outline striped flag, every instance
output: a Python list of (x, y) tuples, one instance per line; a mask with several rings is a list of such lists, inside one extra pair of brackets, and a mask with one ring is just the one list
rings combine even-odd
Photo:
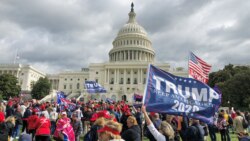
[(60, 104), (61, 104), (61, 98), (66, 98), (66, 95), (63, 93), (65, 92), (59, 91), (57, 93), (57, 103)]
[(76, 104), (71, 102), (71, 101), (64, 98), (60, 98), (61, 102), (61, 106), (65, 106), (63, 107), (71, 110), (74, 110), (76, 108)]
[(207, 83), (209, 78), (208, 75), (211, 69), (211, 65), (210, 65), (201, 59), (191, 52), (190, 54), (189, 61), (189, 77), (192, 78), (193, 78), (200, 81), (204, 83)]

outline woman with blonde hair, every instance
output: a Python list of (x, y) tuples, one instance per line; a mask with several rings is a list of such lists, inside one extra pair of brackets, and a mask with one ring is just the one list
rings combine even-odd
[(122, 134), (122, 138), (127, 141), (141, 141), (141, 130), (139, 126), (135, 117), (133, 116), (129, 116), (127, 120), (127, 123), (128, 129), (123, 132)]
[(159, 131), (155, 128), (146, 111), (145, 106), (142, 106), (142, 111), (144, 114), (144, 115), (147, 125), (148, 128), (151, 133), (157, 141), (174, 141), (174, 131), (171, 125), (165, 121), (161, 122), (161, 124), (159, 128)]
[(122, 124), (119, 123), (111, 120), (112, 121), (108, 121), (103, 128), (102, 128), (97, 131), (98, 133), (98, 140), (101, 141), (125, 141), (121, 138), (120, 133), (122, 129)]
[(111, 117), (109, 113), (107, 112), (109, 111), (104, 110), (103, 111), (99, 111), (98, 113), (93, 114), (90, 120), (93, 124), (91, 128), (84, 137), (84, 141), (90, 141), (88, 140), (94, 141), (98, 141), (98, 136), (97, 131), (102, 128), (103, 128), (106, 123), (106, 121), (111, 119)]
[(5, 122), (0, 123), (0, 140), (3, 141), (8, 141), (8, 138), (11, 136), (12, 130), (15, 126), (15, 118), (13, 116), (9, 116), (5, 121)]

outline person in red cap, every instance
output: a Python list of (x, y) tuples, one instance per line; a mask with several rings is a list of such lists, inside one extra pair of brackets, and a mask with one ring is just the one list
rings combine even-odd
[(35, 125), (36, 129), (36, 131), (35, 135), (36, 141), (50, 141), (50, 132), (51, 124), (49, 119), (45, 117), (45, 112), (43, 112), (40, 114), (40, 118), (37, 121)]
[(119, 115), (114, 109), (114, 105), (110, 105), (109, 108), (109, 110), (110, 114), (114, 115), (116, 119), (116, 121), (119, 121), (120, 116)]
[(10, 116), (13, 116), (14, 114), (13, 102), (12, 101), (8, 101), (8, 103), (6, 107), (6, 118)]
[(125, 107), (123, 107), (122, 111), (123, 113), (120, 119), (120, 124), (121, 122), (123, 126), (122, 129), (122, 133), (126, 130), (128, 129), (127, 122), (128, 117), (132, 115), (129, 108), (127, 108), (129, 107), (125, 105)]
[(101, 141), (125, 141), (121, 138), (120, 133), (122, 129), (122, 125), (120, 123), (113, 121), (108, 121), (103, 128), (102, 128), (97, 131), (98, 133), (98, 140)]
[(95, 122), (94, 123), (89, 132), (84, 136), (84, 140), (98, 141), (98, 137), (97, 130), (98, 130), (104, 126), (106, 122), (106, 120), (110, 119), (113, 117), (107, 112), (109, 111), (104, 110), (102, 111), (101, 111), (97, 113), (93, 114), (90, 120), (91, 122)]
[(35, 133), (35, 128), (36, 130), (35, 124), (39, 118), (37, 114), (38, 114), (38, 112), (35, 108), (34, 110), (33, 108), (32, 115), (28, 117), (27, 121), (28, 127), (27, 125), (28, 131), (29, 132), (27, 133), (32, 134), (32, 139), (34, 139)]

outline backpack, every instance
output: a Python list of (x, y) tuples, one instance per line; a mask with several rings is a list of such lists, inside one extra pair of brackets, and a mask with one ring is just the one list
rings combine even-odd
[(23, 119), (24, 118), (28, 118), (31, 114), (30, 110), (27, 108), (24, 113)]
[(248, 122), (244, 116), (241, 117), (243, 117), (242, 124), (242, 125), (244, 129), (248, 128)]
[(91, 136), (90, 132), (87, 132), (87, 133), (84, 137), (83, 141), (91, 141)]
[(0, 124), (0, 135), (2, 135), (6, 134), (6, 124), (7, 123), (3, 122), (1, 123)]
[(196, 133), (198, 132), (196, 127), (192, 126), (189, 126), (185, 131), (185, 135), (188, 140), (193, 139), (195, 139), (196, 138), (198, 134)]

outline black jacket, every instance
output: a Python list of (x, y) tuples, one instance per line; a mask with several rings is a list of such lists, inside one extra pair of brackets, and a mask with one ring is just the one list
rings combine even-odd
[(139, 126), (137, 125), (135, 125), (131, 127), (122, 133), (122, 139), (124, 139), (126, 141), (141, 141), (141, 130)]
[(22, 125), (23, 124), (22, 115), (20, 112), (16, 111), (15, 111), (14, 115), (16, 119), (16, 124)]
[(97, 130), (101, 129), (102, 127), (98, 125), (93, 125), (90, 130), (90, 132), (89, 130), (87, 134), (85, 134), (84, 139), (84, 141), (98, 141), (98, 135)]
[(10, 135), (12, 130), (14, 127), (14, 125), (10, 122), (2, 122), (4, 123), (0, 123), (0, 141), (8, 141), (8, 135)]
[(199, 124), (193, 124), (193, 125), (188, 127), (185, 132), (186, 137), (188, 141), (204, 141), (204, 131), (203, 127)]

